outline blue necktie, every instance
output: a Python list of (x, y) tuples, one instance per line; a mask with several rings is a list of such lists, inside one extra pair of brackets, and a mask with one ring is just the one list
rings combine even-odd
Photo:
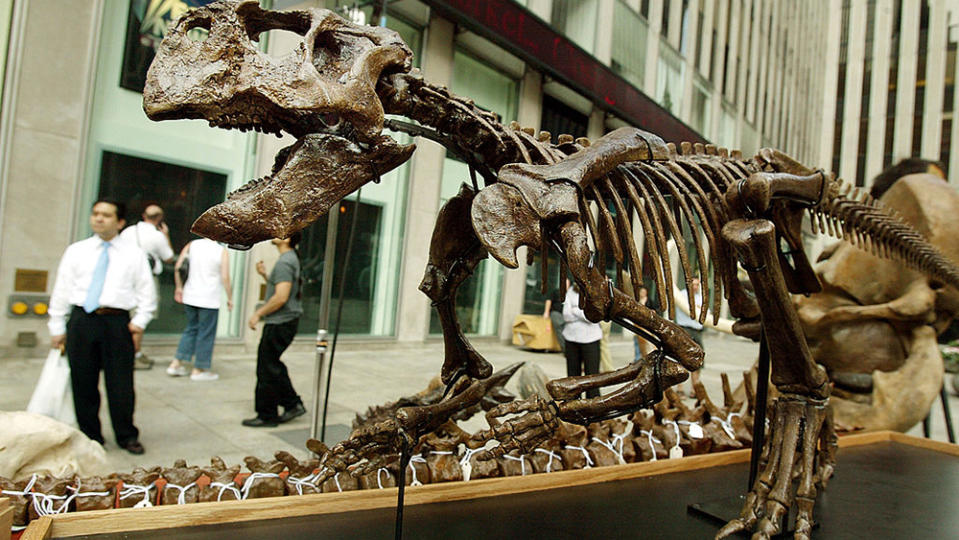
[(103, 242), (100, 256), (97, 262), (83, 307), (87, 313), (91, 313), (99, 307), (99, 299), (103, 289), (109, 261), (108, 249), (109, 247), (109, 242)]

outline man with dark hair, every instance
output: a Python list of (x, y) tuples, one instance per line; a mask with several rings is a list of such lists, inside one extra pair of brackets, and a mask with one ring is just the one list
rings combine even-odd
[[(301, 400), (293, 388), (287, 369), (280, 358), (295, 337), (302, 310), (300, 302), (300, 266), (296, 249), (302, 235), (298, 232), (288, 239), (272, 239), (272, 243), (281, 255), (268, 277), (263, 260), (257, 263), (256, 270), (267, 281), (266, 302), (256, 309), (247, 324), (254, 331), (262, 318), (265, 322), (257, 354), (257, 380), (255, 392), (255, 408), (258, 416), (241, 421), (245, 427), (273, 427), (302, 415), (306, 412)], [(285, 409), (281, 416), (277, 413), (279, 405)]]
[(933, 174), (945, 179), (945, 168), (940, 162), (918, 158), (919, 157), (911, 157), (902, 160), (894, 165), (887, 168), (878, 174), (874, 179), (870, 191), (870, 195), (875, 199), (879, 199), (892, 185), (896, 181), (900, 178), (907, 175), (921, 173), (928, 173)]
[[(49, 305), (51, 344), (53, 348), (66, 348), (71, 371), (71, 381), (76, 415), (80, 430), (91, 439), (104, 443), (99, 417), (100, 395), (98, 388), (100, 374), (103, 370), (113, 431), (118, 445), (133, 454), (141, 454), (145, 451), (138, 439), (139, 433), (133, 422), (135, 400), (133, 384), (134, 337), (141, 334), (156, 310), (157, 298), (152, 274), (144, 252), (137, 246), (119, 239), (118, 235), (125, 222), (125, 208), (123, 204), (109, 199), (100, 199), (93, 205), (90, 222), (94, 235), (68, 246), (61, 260)], [(130, 311), (135, 309), (136, 313), (131, 321)]]
[[(164, 262), (174, 262), (174, 253), (170, 239), (168, 227), (164, 220), (164, 211), (159, 205), (151, 203), (146, 205), (141, 216), (141, 221), (124, 229), (120, 235), (122, 239), (135, 244), (145, 252), (151, 265), (151, 270), (156, 277), (162, 273)], [(135, 339), (135, 369), (150, 369), (154, 361), (141, 352), (141, 339)], [(155, 285), (159, 288), (158, 279), (155, 278)]]

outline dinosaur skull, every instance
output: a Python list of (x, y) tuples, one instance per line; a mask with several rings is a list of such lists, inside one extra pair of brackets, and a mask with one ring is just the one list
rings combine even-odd
[[(161, 44), (147, 75), (143, 107), (149, 119), (207, 119), (212, 126), (293, 135), (299, 141), (278, 154), (272, 175), (246, 185), (202, 216), (193, 227), (197, 233), (234, 244), (247, 245), (272, 237), (286, 237), (318, 218), (341, 198), (407, 160), (414, 147), (402, 146), (383, 134), (384, 109), (375, 89), (380, 76), (410, 70), (412, 53), (399, 36), (389, 29), (354, 25), (327, 10), (291, 11), (266, 11), (254, 0), (218, 2), (190, 11), (173, 24)], [(283, 58), (273, 58), (257, 49), (257, 43), (263, 31), (286, 30), (304, 36), (298, 46)], [(207, 39), (195, 42), (188, 33), (197, 27), (208, 31)], [(281, 209), (289, 216), (260, 216), (254, 211)], [(299, 181), (301, 185), (294, 189), (288, 183)]]

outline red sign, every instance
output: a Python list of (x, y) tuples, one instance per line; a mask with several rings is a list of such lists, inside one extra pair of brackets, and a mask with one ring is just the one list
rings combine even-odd
[(594, 57), (555, 31), (546, 23), (523, 7), (509, 0), (423, 0), (445, 18), (462, 25), (490, 40), (533, 65), (542, 72), (562, 82), (589, 98), (599, 107), (615, 114), (635, 126), (657, 134), (665, 140), (675, 142), (707, 142), (701, 135), (666, 110)]

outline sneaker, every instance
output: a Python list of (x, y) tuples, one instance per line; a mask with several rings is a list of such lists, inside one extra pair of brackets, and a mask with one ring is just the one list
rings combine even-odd
[(291, 408), (285, 410), (279, 418), (279, 423), (285, 423), (305, 414), (306, 410), (301, 402), (297, 404), (297, 405)]
[(139, 370), (148, 370), (152, 368), (154, 361), (145, 354), (141, 353), (139, 356), (135, 356), (134, 363), (134, 369)]
[(180, 377), (188, 375), (189, 373), (188, 369), (184, 365), (180, 365), (175, 367), (171, 366), (167, 367), (166, 372), (169, 376), (176, 377)]
[(219, 379), (219, 374), (208, 371), (200, 371), (202, 372), (192, 373), (189, 378), (193, 381), (214, 381)]

